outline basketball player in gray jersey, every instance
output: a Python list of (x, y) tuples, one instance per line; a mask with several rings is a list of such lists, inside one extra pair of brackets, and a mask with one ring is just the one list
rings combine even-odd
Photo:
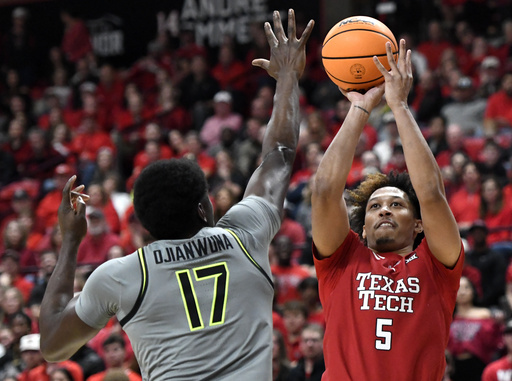
[(271, 373), (273, 287), (268, 258), (268, 246), (280, 227), (281, 215), (297, 146), (300, 119), (298, 81), (305, 67), (305, 46), (315, 22), (310, 21), (300, 39), (296, 38), (295, 14), (291, 9), (288, 14), (288, 38), (284, 31), (279, 13), (273, 12), (274, 31), (267, 22), (264, 29), (271, 49), (270, 60), (256, 59), (252, 64), (264, 69), (277, 80), (273, 111), (262, 146), (262, 162), (250, 179), (242, 201), (236, 205), (215, 225), (205, 177), (198, 164), (188, 159), (158, 161), (143, 170), (134, 186), (134, 207), (138, 218), (156, 241), (125, 257), (108, 261), (93, 271), (80, 295), (72, 296), (77, 250), (87, 230), (85, 214), (86, 206), (80, 193), (84, 186), (73, 187), (76, 177), (71, 177), (63, 191), (63, 199), (59, 209), (59, 219), (63, 242), (57, 265), (50, 280), (41, 306), (40, 323), (42, 353), (48, 361), (59, 361), (69, 358), (103, 328), (111, 317), (116, 316), (129, 336), (144, 380), (271, 380)]

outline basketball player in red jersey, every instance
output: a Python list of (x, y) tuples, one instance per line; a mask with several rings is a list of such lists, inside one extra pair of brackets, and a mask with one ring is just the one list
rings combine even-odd
[[(425, 381), (442, 380), (445, 364), (444, 354), (461, 274), (464, 255), (456, 222), (447, 203), (440, 170), (407, 105), (407, 98), (413, 82), (411, 63), (411, 51), (406, 49), (405, 40), (400, 40), (398, 64), (393, 60), (391, 48), (387, 42), (387, 58), (391, 68), (389, 72), (374, 58), (375, 63), (385, 79), (385, 83), (362, 94), (355, 92), (343, 93), (351, 102), (349, 113), (338, 133), (326, 152), (315, 176), (312, 200), (312, 224), (315, 264), (319, 281), (320, 297), (325, 310), (326, 326), (324, 349), (326, 368), (322, 380), (393, 381)], [(357, 143), (371, 111), (379, 102), (385, 91), (387, 103), (395, 116), (409, 173), (394, 173), (388, 176), (379, 174), (368, 177), (357, 189), (350, 193), (350, 200), (353, 207), (350, 222), (343, 193)]]

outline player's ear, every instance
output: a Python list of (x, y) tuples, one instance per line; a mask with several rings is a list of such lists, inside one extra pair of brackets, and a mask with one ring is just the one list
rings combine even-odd
[(416, 235), (422, 233), (424, 229), (423, 230), (422, 220), (418, 219), (415, 222), (415, 226), (414, 230)]
[(363, 225), (362, 236), (363, 239), (366, 240), (366, 232), (365, 225)]
[(203, 205), (200, 203), (198, 203), (198, 212), (199, 218), (205, 222), (209, 222), (208, 221)]

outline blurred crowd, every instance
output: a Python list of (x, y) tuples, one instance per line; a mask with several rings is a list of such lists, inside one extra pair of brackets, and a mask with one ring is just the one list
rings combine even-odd
[[(251, 66), (252, 59), (269, 57), (268, 43), (260, 22), (250, 29), (252, 42), (243, 49), (227, 37), (215, 51), (195, 44), (192, 32), (183, 30), (176, 46), (166, 33), (160, 33), (148, 44), (146, 55), (127, 67), (118, 67), (95, 56), (87, 27), (80, 15), (66, 9), (61, 12), (63, 35), (61, 43), (45, 53), (44, 63), (33, 60), (39, 36), (30, 28), (34, 16), (21, 6), (12, 11), (11, 25), (1, 37), (0, 59), (0, 380), (31, 380), (29, 372), (44, 374), (47, 380), (84, 380), (97, 373), (123, 369), (112, 376), (104, 373), (90, 380), (140, 380), (129, 340), (114, 320), (69, 362), (47, 365), (39, 354), (38, 311), (45, 288), (56, 262), (61, 243), (57, 214), (63, 186), (74, 173), (90, 198), (87, 209), (88, 233), (79, 249), (75, 291), (79, 293), (91, 271), (105, 261), (131, 253), (153, 240), (135, 216), (131, 200), (132, 185), (143, 168), (156, 160), (183, 157), (197, 161), (206, 175), (217, 221), (243, 196), (247, 180), (260, 161), (261, 142), (273, 108), (274, 82), (262, 69)], [(413, 53), (415, 85), (408, 101), (444, 176), (447, 198), (458, 223), (467, 255), (448, 348), (446, 380), (479, 380), (485, 366), (512, 350), (507, 341), (512, 329), (507, 323), (512, 316), (512, 149), (512, 19), (500, 18), (486, 29), (475, 26), (463, 11), (474, 2), (445, 0), (429, 21), (423, 35), (404, 32), (395, 37), (405, 38)], [(312, 37), (308, 44), (308, 62), (301, 84), (301, 124), (299, 145), (281, 228), (269, 250), (276, 290), (274, 314), (274, 380), (319, 380), (323, 369), (322, 344), (324, 321), (311, 254), (311, 197), (309, 185), (326, 149), (341, 125), (351, 106), (322, 70), (320, 38)], [(369, 173), (407, 170), (395, 121), (384, 100), (372, 114), (357, 148), (346, 187), (355, 188)], [(307, 20), (299, 18), (297, 35), (301, 34)]]

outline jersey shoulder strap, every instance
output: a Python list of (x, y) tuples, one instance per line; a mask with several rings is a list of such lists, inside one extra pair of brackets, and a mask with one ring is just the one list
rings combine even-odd
[(139, 308), (143, 300), (147, 290), (149, 274), (148, 273), (147, 264), (143, 248), (138, 248), (138, 256), (141, 273), (141, 284), (138, 296), (136, 301), (131, 311), (120, 321), (120, 325), (123, 326), (135, 315)]
[(271, 278), (258, 263), (254, 259), (246, 249), (245, 247), (237, 235), (230, 229), (226, 229), (223, 230), (225, 230), (232, 235), (249, 261), (262, 273), (270, 284), (272, 288), (274, 288), (274, 284)]

